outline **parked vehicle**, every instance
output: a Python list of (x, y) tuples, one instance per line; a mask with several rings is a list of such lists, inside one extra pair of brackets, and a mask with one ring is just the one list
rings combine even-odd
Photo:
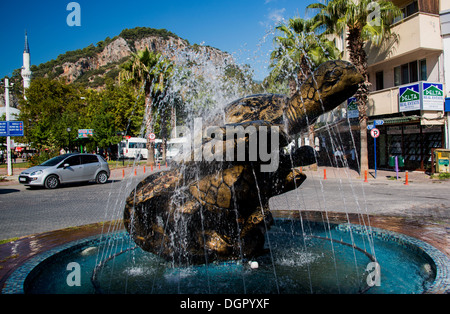
[(148, 141), (144, 138), (130, 137), (125, 140), (121, 141), (118, 145), (119, 145), (118, 153), (119, 151), (119, 158), (132, 159), (139, 157), (141, 159), (147, 159), (148, 155), (148, 150), (146, 146)]
[(91, 181), (95, 180), (98, 184), (103, 184), (107, 182), (110, 176), (110, 170), (107, 162), (101, 156), (92, 154), (84, 154), (72, 153), (70, 154), (63, 154), (48, 160), (38, 166), (32, 167), (22, 172), (19, 176), (19, 182), (27, 186), (43, 186), (49, 189), (54, 189), (62, 184), (76, 182)]
[(168, 141), (166, 157), (169, 161), (184, 153), (183, 149), (186, 144), (188, 138), (182, 137), (179, 138), (175, 138)]

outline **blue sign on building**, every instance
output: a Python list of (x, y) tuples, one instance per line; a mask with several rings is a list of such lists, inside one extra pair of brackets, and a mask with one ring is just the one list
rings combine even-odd
[(445, 112), (450, 112), (450, 97), (448, 98), (446, 98), (445, 101)]
[(12, 136), (10, 137), (19, 136), (24, 136), (23, 123), (23, 121), (0, 121), (0, 136), (6, 136), (4, 137)]

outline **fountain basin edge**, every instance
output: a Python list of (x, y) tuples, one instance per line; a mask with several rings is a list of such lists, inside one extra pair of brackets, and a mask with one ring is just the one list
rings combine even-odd
[[(368, 231), (375, 238), (394, 243), (408, 249), (425, 258), (436, 273), (435, 278), (433, 282), (424, 293), (431, 294), (444, 294), (450, 292), (450, 258), (432, 245), (419, 239), (404, 234), (375, 227), (367, 227), (354, 223), (350, 224), (341, 218), (342, 216), (331, 214), (333, 224), (337, 224), (337, 228), (342, 232), (352, 232), (356, 234), (367, 234)], [(27, 282), (39, 275), (41, 270), (56, 257), (60, 258), (104, 241), (108, 241), (113, 237), (117, 236), (117, 232), (112, 234), (95, 235), (66, 243), (40, 253), (31, 258), (15, 269), (7, 279), (1, 292), (3, 294), (24, 294), (27, 290)], [(272, 211), (274, 218), (285, 219), (299, 219), (300, 216), (298, 211)], [(324, 213), (322, 212), (308, 212), (306, 215), (308, 220), (320, 220)]]

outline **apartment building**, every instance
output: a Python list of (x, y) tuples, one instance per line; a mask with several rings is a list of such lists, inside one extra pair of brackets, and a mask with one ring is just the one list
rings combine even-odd
[[(397, 19), (392, 26), (392, 37), (384, 42), (380, 48), (367, 44), (369, 80), (371, 84), (368, 108), (369, 124), (383, 119), (383, 124), (376, 127), (381, 131), (376, 144), (377, 167), (389, 168), (390, 156), (403, 156), (406, 170), (426, 170), (430, 168), (432, 160), (431, 155), (433, 148), (449, 147), (448, 116), (444, 109), (450, 110), (450, 100), (446, 99), (448, 106), (444, 106), (445, 96), (450, 97), (450, 0), (391, 0), (403, 11), (403, 16)], [(352, 141), (359, 151), (359, 132), (358, 113), (352, 108), (343, 108), (321, 118), (318, 122), (327, 122), (335, 125), (344, 146)], [(369, 135), (368, 142), (369, 166), (374, 167), (374, 141)], [(337, 46), (341, 45), (346, 59), (347, 54), (343, 38), (337, 38)], [(323, 126), (316, 134), (326, 131)], [(348, 137), (351, 129), (354, 137)], [(326, 132), (331, 132), (328, 126)]]

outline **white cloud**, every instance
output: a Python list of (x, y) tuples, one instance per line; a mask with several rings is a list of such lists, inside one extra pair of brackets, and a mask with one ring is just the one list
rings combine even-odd
[(284, 18), (284, 12), (287, 10), (284, 8), (280, 9), (273, 9), (270, 11), (268, 16), (270, 20), (276, 23), (277, 23), (281, 22)]

